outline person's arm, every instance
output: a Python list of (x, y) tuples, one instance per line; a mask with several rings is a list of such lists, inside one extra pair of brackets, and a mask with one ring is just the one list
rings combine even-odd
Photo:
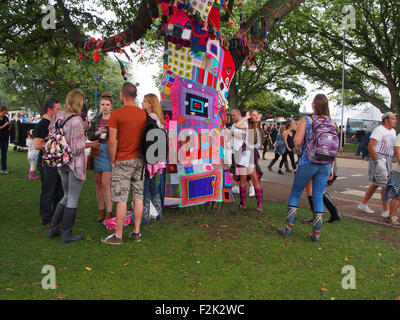
[(34, 138), (34, 148), (37, 150), (43, 150), (44, 148), (44, 139), (38, 138)]
[(399, 165), (400, 165), (400, 147), (395, 146), (394, 148), (396, 159)]
[(306, 120), (304, 116), (299, 122), (298, 125), (295, 137), (294, 138), (294, 143), (296, 150), (304, 143), (305, 134), (306, 130)]
[(377, 143), (377, 140), (372, 138), (371, 137), (368, 146), (368, 151), (370, 155), (370, 156), (375, 163), (376, 165), (378, 158), (375, 151), (375, 147)]
[(114, 167), (115, 165), (116, 154), (117, 146), (117, 129), (109, 127), (109, 133), (108, 146), (110, 157), (111, 166)]
[(290, 152), (292, 151), (288, 145), (287, 141), (288, 131), (286, 131), (288, 130), (284, 131), (283, 135), (283, 139), (286, 146), (286, 149)]
[(240, 120), (235, 124), (236, 128), (240, 129), (247, 130), (247, 125), (246, 127), (245, 123), (249, 118), (250, 120), (250, 114), (249, 110), (246, 114), (246, 116)]

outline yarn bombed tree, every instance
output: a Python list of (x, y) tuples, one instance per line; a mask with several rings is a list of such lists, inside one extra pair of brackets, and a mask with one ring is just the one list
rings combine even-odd
[[(245, 22), (240, 27), (235, 38), (228, 40), (220, 38), (220, 13), (225, 6), (228, 12), (234, 1), (214, 0), (144, 0), (140, 5), (138, 17), (129, 29), (108, 39), (78, 39), (77, 46), (86, 52), (93, 51), (94, 58), (109, 51), (118, 50), (140, 39), (161, 15), (160, 29), (165, 37), (165, 44), (161, 99), (169, 135), (169, 152), (167, 164), (166, 200), (164, 205), (185, 207), (210, 202), (233, 202), (229, 168), (230, 157), (228, 151), (228, 135), (222, 134), (227, 118), (227, 98), (234, 74), (251, 53), (264, 47), (266, 40), (266, 32), (284, 16), (301, 4), (304, 0), (281, 1), (275, 0), (267, 2)], [(253, 27), (256, 20), (262, 29)]]

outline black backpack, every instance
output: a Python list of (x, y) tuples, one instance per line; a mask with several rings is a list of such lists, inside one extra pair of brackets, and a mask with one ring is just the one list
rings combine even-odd
[(158, 139), (148, 141), (146, 138), (149, 131), (154, 130), (159, 130), (165, 137), (166, 139), (166, 131), (158, 127), (156, 120), (149, 116), (147, 112), (146, 113), (146, 123), (143, 134), (141, 144), (141, 149), (142, 157), (146, 165), (147, 164), (153, 165), (154, 163), (149, 162), (149, 159), (147, 159), (146, 155), (149, 148), (152, 144), (157, 142)]

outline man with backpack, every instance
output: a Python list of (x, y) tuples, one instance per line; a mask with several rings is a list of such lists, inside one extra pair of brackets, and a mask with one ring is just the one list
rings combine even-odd
[(366, 191), (363, 200), (358, 206), (359, 209), (365, 213), (370, 214), (374, 213), (367, 204), (370, 199), (377, 189), (379, 187), (381, 187), (381, 197), (383, 208), (382, 217), (389, 217), (389, 203), (384, 201), (385, 197), (386, 187), (392, 167), (392, 158), (394, 154), (394, 146), (396, 138), (396, 133), (395, 128), (397, 123), (396, 114), (389, 112), (382, 115), (382, 124), (376, 128), (375, 128), (370, 137), (370, 141), (368, 145), (369, 157), (370, 155), (369, 162), (368, 175), (371, 184)]
[(51, 167), (43, 162), (43, 153), (45, 141), (49, 133), (49, 126), (52, 119), (61, 109), (61, 104), (58, 100), (50, 99), (43, 104), (43, 117), (36, 125), (33, 132), (34, 142), (34, 146), (36, 150), (40, 150), (38, 157), (38, 169), (41, 175), (42, 189), (40, 200), (40, 215), (45, 228), (49, 229), (53, 214), (59, 202), (63, 197), (64, 194), (60, 177), (57, 168)]
[(127, 210), (127, 202), (130, 190), (132, 190), (132, 199), (134, 203), (134, 231), (129, 235), (132, 240), (138, 243), (141, 239), (140, 228), (142, 218), (143, 210), (144, 170), (144, 162), (142, 157), (141, 148), (142, 138), (146, 124), (147, 115), (145, 111), (135, 105), (135, 99), (137, 95), (137, 91), (136, 86), (131, 83), (127, 82), (123, 85), (120, 95), (121, 100), (124, 106), (114, 111), (111, 115), (108, 123), (109, 129), (109, 138), (108, 142), (110, 158), (112, 168), (111, 189), (111, 197), (112, 201), (117, 203), (116, 210), (116, 226), (115, 233), (100, 240), (104, 243), (118, 245), (122, 243), (123, 226)]

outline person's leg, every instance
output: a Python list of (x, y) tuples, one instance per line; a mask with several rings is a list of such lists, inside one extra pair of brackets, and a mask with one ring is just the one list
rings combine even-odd
[(249, 197), (254, 197), (255, 195), (255, 186), (253, 184), (251, 176), (250, 175), (250, 180), (248, 180), (249, 186)]
[(285, 227), (279, 229), (278, 232), (281, 234), (286, 236), (291, 234), (293, 228), (295, 223), (299, 199), (306, 185), (311, 179), (316, 172), (316, 168), (310, 164), (306, 164), (298, 168), (294, 180), (289, 198), (286, 217), (285, 223)]
[[(50, 166), (45, 165), (43, 169), (43, 177), (42, 192), (40, 198), (40, 215), (42, 219), (42, 225), (49, 225), (51, 221), (53, 213), (52, 204), (54, 205), (54, 211), (59, 201), (64, 198), (62, 196), (56, 203), (53, 202), (57, 193), (58, 188), (64, 189), (60, 177), (56, 168), (48, 167)], [(66, 189), (66, 193), (69, 188)]]
[(314, 210), (313, 232), (310, 239), (314, 242), (319, 242), (320, 238), (321, 228), (322, 230), (324, 211), (323, 196), (331, 170), (331, 164), (327, 164), (323, 165), (316, 165), (317, 169), (316, 173), (313, 177), (313, 183), (312, 194)]
[(143, 200), (143, 211), (141, 223), (144, 226), (149, 224), (150, 222), (150, 194), (151, 196), (150, 189), (150, 179), (148, 171), (146, 170), (144, 183)]
[(276, 162), (279, 158), (280, 157), (279, 153), (275, 153), (275, 157), (274, 158), (268, 166), (268, 168), (271, 172), (272, 171), (272, 167)]
[(261, 188), (256, 169), (254, 169), (250, 176), (253, 184), (254, 186), (256, 199), (257, 201), (257, 211), (262, 212), (263, 210), (263, 189)]
[(158, 186), (161, 199), (161, 203), (163, 209), (164, 206), (165, 190), (166, 170), (164, 167), (162, 174), (160, 176), (160, 180)]
[(366, 191), (364, 197), (362, 201), (362, 204), (367, 204), (369, 200), (370, 200), (372, 196), (375, 192), (377, 190), (378, 186), (371, 184)]
[(240, 208), (246, 209), (246, 181), (247, 175), (243, 175), (245, 174), (241, 175), (240, 176), (240, 185), (239, 190), (240, 188)]
[(0, 140), (0, 144), (1, 160), (1, 169), (2, 171), (6, 171), (7, 169), (7, 160), (8, 144), (8, 140)]
[(158, 214), (158, 219), (162, 219), (163, 218), (162, 207), (162, 203), (161, 196), (159, 190), (159, 186), (160, 182), (157, 183), (157, 179), (160, 179), (159, 174), (155, 174), (150, 180), (150, 193), (152, 198), (152, 202)]
[(361, 151), (361, 143), (362, 142), (358, 143), (358, 148), (357, 146), (356, 154), (357, 156), (360, 155)]
[(104, 221), (105, 217), (104, 199), (104, 195), (102, 183), (102, 172), (94, 172), (95, 176), (96, 192), (96, 197), (98, 206), (99, 214), (97, 221), (100, 222)]
[(381, 187), (381, 198), (383, 209), (384, 212), (389, 211), (389, 202), (385, 202), (385, 199), (386, 187)]
[(30, 164), (30, 176), (31, 180), (35, 180), (39, 179), (39, 177), (35, 175), (35, 173), (37, 165), (37, 157), (35, 154), (34, 156), (30, 156), (29, 162)]
[[(127, 207), (127, 203), (125, 202), (120, 202), (116, 204), (116, 222), (115, 237), (122, 239), (123, 231), (123, 225), (126, 217)], [(134, 217), (136, 217), (136, 213), (134, 209)]]
[(134, 226), (133, 231), (129, 236), (135, 241), (140, 241), (141, 239), (140, 229), (142, 218), (144, 206), (143, 200), (144, 198), (144, 194), (145, 164), (141, 158), (133, 159), (131, 163), (131, 167), (134, 168), (131, 178), (131, 182), (132, 198), (134, 202)]
[[(314, 209), (312, 197), (312, 180), (310, 180), (307, 184), (305, 188), (306, 193), (308, 200), (310, 208), (311, 211), (314, 212)], [(303, 220), (303, 223), (307, 224), (311, 224), (313, 221), (312, 217), (311, 219), (307, 219)]]
[(69, 173), (68, 174), (68, 198), (66, 206), (64, 210), (62, 221), (62, 227), (63, 231), (61, 237), (61, 242), (70, 242), (82, 240), (84, 236), (78, 235), (73, 235), (72, 231), (75, 221), (78, 204), (79, 198), (83, 184), (83, 180), (77, 179), (73, 171), (68, 168)]
[(392, 198), (394, 199), (390, 200), (390, 204), (389, 217), (387, 218), (390, 224), (391, 224), (395, 226), (399, 226), (400, 224), (396, 216), (396, 212), (400, 204), (400, 200), (396, 198)]
[(293, 170), (296, 170), (297, 167), (296, 164), (293, 151), (288, 153), (290, 154), (289, 155), (291, 163)]
[[(116, 224), (115, 233), (101, 239), (102, 243), (113, 244), (122, 244), (123, 226), (126, 216), (127, 203), (130, 190), (131, 181), (132, 175), (133, 170), (130, 165), (131, 161), (116, 161), (116, 165), (112, 168), (111, 185), (111, 199), (116, 205)], [(134, 216), (136, 216), (136, 212), (134, 212)]]
[(112, 217), (112, 213), (113, 205), (111, 199), (111, 190), (110, 192), (111, 177), (112, 173), (110, 172), (103, 172), (102, 175), (102, 187), (105, 206), (107, 213), (106, 218), (108, 218), (108, 219)]
[(66, 189), (65, 190), (63, 198), (61, 199), (57, 205), (51, 220), (50, 229), (48, 235), (50, 238), (61, 235), (60, 228), (62, 222), (65, 209), (68, 202), (68, 197), (69, 183), (68, 178), (69, 174), (68, 170), (65, 169), (67, 168), (61, 168), (57, 171), (59, 171), (60, 179), (61, 179), (62, 187)]

